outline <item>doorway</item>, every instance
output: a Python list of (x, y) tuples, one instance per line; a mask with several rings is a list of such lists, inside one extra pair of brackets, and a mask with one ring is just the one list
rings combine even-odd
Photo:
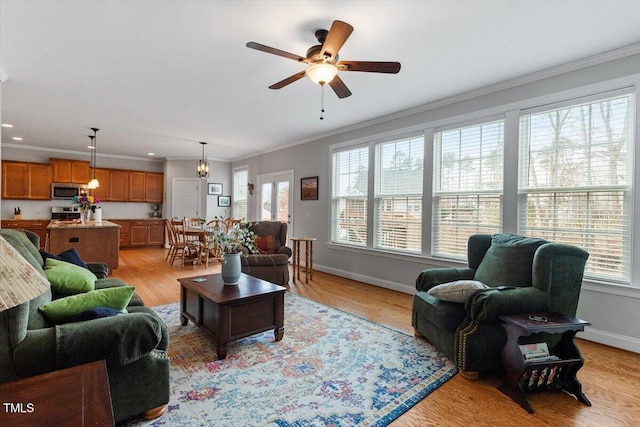
[(293, 170), (257, 175), (258, 191), (257, 219), (260, 221), (275, 221), (286, 222), (288, 225), (287, 229), (288, 239), (293, 229), (292, 215), (293, 193)]
[(203, 180), (196, 178), (173, 178), (172, 185), (172, 204), (171, 217), (181, 219), (185, 217), (189, 218), (201, 216), (201, 198), (200, 185), (202, 185)]

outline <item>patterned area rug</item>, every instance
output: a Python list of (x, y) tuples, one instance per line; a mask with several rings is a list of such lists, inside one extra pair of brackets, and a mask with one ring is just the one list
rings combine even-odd
[(384, 426), (397, 418), (455, 374), (455, 367), (443, 354), (424, 341), (287, 292), (285, 296), (285, 331), (283, 340), (275, 343), (273, 331), (258, 334), (229, 344), (227, 359), (216, 361), (214, 348), (208, 336), (190, 323), (184, 327), (179, 324), (179, 305), (174, 304), (154, 308), (168, 325), (170, 330), (171, 386), (171, 399), (167, 413), (158, 419), (149, 422), (134, 420), (128, 426), (296, 426)]

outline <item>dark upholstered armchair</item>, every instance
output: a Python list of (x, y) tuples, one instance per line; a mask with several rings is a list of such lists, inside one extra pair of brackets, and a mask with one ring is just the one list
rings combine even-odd
[[(481, 235), (470, 236), (468, 243), (468, 268), (446, 268), (425, 270), (416, 279), (417, 292), (414, 296), (412, 323), (417, 335), (424, 337), (455, 361), (462, 375), (469, 379), (477, 379), (479, 372), (502, 369), (501, 351), (506, 341), (506, 335), (497, 316), (509, 314), (540, 312), (558, 312), (568, 316), (575, 316), (588, 252), (579, 248), (511, 234)], [(437, 285), (460, 280), (477, 280), (490, 287), (470, 296), (462, 303), (444, 301), (428, 294), (428, 290)], [(497, 290), (500, 285), (513, 286), (513, 289)]]
[[(134, 293), (124, 313), (113, 316), (60, 324), (51, 324), (37, 308), (57, 297), (49, 288), (45, 293), (27, 302), (4, 311), (0, 312), (0, 383), (7, 382), (99, 360), (106, 361), (115, 422), (140, 415), (150, 419), (163, 414), (169, 400), (169, 360), (166, 353), (169, 341), (166, 325), (151, 309), (144, 306), (142, 300)], [(0, 235), (37, 271), (44, 275), (43, 267), (45, 263), (38, 249), (39, 236), (28, 231), (0, 229)], [(107, 269), (100, 262), (87, 265), (98, 277), (94, 289), (101, 289), (125, 286), (124, 282), (116, 278), (106, 278)]]
[(249, 224), (249, 228), (256, 234), (256, 245), (260, 252), (259, 254), (245, 256), (241, 257), (241, 268), (242, 272), (279, 285), (286, 285), (289, 280), (288, 260), (292, 254), (292, 249), (286, 246), (287, 234), (287, 223), (276, 221), (261, 221)]

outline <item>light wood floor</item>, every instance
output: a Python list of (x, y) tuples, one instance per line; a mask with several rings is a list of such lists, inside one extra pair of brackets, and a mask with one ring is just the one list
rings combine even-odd
[[(527, 397), (536, 414), (529, 414), (495, 388), (502, 383), (499, 375), (484, 375), (477, 381), (468, 381), (457, 375), (420, 402), (394, 422), (391, 426), (532, 426), (636, 426), (640, 417), (640, 355), (579, 339), (578, 344), (585, 358), (585, 366), (577, 373), (584, 392), (594, 406), (588, 407), (564, 392), (554, 392), (531, 394)], [(413, 334), (411, 323), (411, 296), (401, 293), (322, 273), (316, 272), (311, 283), (291, 283), (287, 288), (292, 292), (346, 311), (408, 334)], [(120, 251), (120, 267), (113, 274), (133, 285), (149, 307), (179, 301), (179, 285), (176, 278), (219, 272), (219, 264), (206, 269), (202, 266), (170, 266), (163, 261), (166, 251), (162, 249), (132, 249)]]

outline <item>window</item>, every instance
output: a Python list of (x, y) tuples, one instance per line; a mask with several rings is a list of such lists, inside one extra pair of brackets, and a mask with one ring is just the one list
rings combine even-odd
[(521, 233), (581, 247), (590, 253), (585, 274), (590, 277), (629, 283), (631, 255), (632, 153), (634, 116), (632, 95), (624, 95), (520, 116), (519, 229)]
[(232, 218), (242, 218), (247, 219), (247, 195), (248, 175), (248, 171), (245, 167), (240, 169), (235, 169), (233, 173), (233, 184), (232, 207)]
[(478, 233), (494, 234), (501, 230), (502, 195), (503, 189), (504, 121), (500, 120), (466, 127), (436, 132), (434, 136), (434, 180), (433, 203), (433, 234), (432, 251), (434, 255), (467, 260), (467, 242), (470, 235)]
[(422, 237), (422, 213), (424, 154), (424, 138), (422, 136), (413, 138), (377, 144), (375, 150), (375, 189), (374, 244), (375, 248), (407, 251), (420, 253)]
[(331, 242), (339, 243), (363, 246), (367, 246), (367, 208), (368, 186), (368, 146), (363, 146), (334, 152), (332, 158), (332, 185)]

